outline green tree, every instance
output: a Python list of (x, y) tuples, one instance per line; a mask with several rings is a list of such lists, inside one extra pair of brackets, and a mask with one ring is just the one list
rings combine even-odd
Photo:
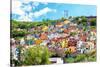
[(34, 47), (29, 47), (28, 49), (24, 51), (23, 55), (22, 59), (23, 57), (23, 61), (22, 61), (24, 65), (34, 65), (45, 64), (49, 64), (50, 62), (49, 61), (49, 57), (50, 55), (48, 50), (47, 47), (43, 46), (32, 46)]
[(96, 18), (94, 18), (90, 20), (91, 27), (92, 26), (96, 26)]

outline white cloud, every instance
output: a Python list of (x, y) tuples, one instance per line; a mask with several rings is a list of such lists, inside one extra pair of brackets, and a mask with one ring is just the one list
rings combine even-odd
[(21, 7), (23, 2), (20, 1), (22, 0), (12, 0), (12, 14), (20, 15), (20, 17), (18, 18), (13, 18), (19, 21), (31, 21), (31, 19), (27, 16), (26, 15), (25, 11), (30, 11), (32, 9), (31, 6), (28, 5), (23, 7), (22, 9)]
[(20, 8), (16, 8), (15, 10), (12, 10), (13, 15), (14, 14), (23, 15), (24, 14), (24, 10), (23, 12)]
[(49, 12), (56, 12), (56, 10), (55, 9), (51, 9), (47, 7), (45, 8), (42, 9), (42, 10), (35, 12), (34, 13), (34, 17), (38, 17), (42, 15), (47, 14)]
[[(31, 21), (35, 18), (37, 18), (48, 13), (49, 12), (56, 12), (56, 9), (53, 9), (46, 7), (38, 11), (32, 12), (32, 8), (36, 9), (33, 7), (37, 7), (40, 3), (39, 2), (35, 2), (32, 0), (12, 0), (12, 14), (20, 15), (20, 17), (19, 18), (15, 18), (16, 20), (21, 21)], [(29, 2), (33, 2), (33, 3), (31, 6)], [(27, 3), (28, 4), (24, 6), (23, 3)], [(29, 13), (28, 15), (26, 12), (27, 10)], [(43, 4), (47, 4), (49, 3), (45, 3)], [(22, 6), (23, 6), (23, 7), (22, 8)]]
[(28, 4), (29, 2), (33, 2), (34, 7), (35, 6), (38, 6), (39, 4), (40, 3), (33, 0), (21, 0), (22, 3), (24, 3)]
[(12, 9), (15, 9), (21, 6), (21, 2), (18, 0), (12, 0)]
[(15, 14), (20, 14), (21, 15), (25, 13), (23, 12), (25, 11), (21, 10), (20, 6), (23, 4), (18, 0), (12, 0), (12, 13)]
[(39, 2), (33, 2), (34, 7), (35, 6), (38, 6), (39, 4)]
[(24, 11), (31, 11), (32, 10), (32, 6), (28, 5), (24, 6), (23, 8), (20, 8)]
[(33, 2), (35, 0), (19, 0), (23, 3), (27, 3), (26, 4), (30, 2), (30, 1)]
[(47, 5), (49, 3), (47, 2), (41, 2), (42, 4)]
[(31, 17), (30, 19), (29, 16), (22, 15), (18, 20), (19, 21), (32, 21)]
[(29, 3), (31, 1), (29, 0), (19, 0), (24, 3)]

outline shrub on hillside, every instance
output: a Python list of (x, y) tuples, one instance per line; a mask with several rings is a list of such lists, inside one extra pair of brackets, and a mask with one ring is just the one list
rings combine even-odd
[(49, 64), (49, 56), (50, 56), (49, 52), (47, 48), (43, 46), (32, 46), (34, 47), (29, 47), (28, 49), (23, 52), (23, 54), (22, 61), (24, 65), (36, 65), (45, 64)]

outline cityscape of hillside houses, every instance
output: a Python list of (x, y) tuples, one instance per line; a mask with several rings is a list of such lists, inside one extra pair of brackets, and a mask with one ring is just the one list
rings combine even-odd
[[(32, 9), (31, 11), (27, 10), (25, 10), (26, 13), (24, 17), (23, 15), (23, 18), (21, 16), (17, 16), (20, 15), (13, 12), (12, 11), (11, 26), (11, 39), (10, 43), (11, 47), (11, 66), (22, 66), (35, 65), (60, 64), (74, 63), (85, 62), (95, 62), (96, 60), (96, 37), (97, 33), (96, 28), (96, 17), (97, 19), (96, 13), (95, 6), (91, 5), (84, 5), (72, 4), (48, 3), (34, 2), (30, 2), (28, 3), (22, 3), (21, 7), (23, 7), (23, 9), (26, 9), (26, 6), (30, 6)], [(23, 19), (25, 16), (28, 16), (28, 18), (29, 20)], [(30, 19), (30, 16), (30, 15), (26, 15), (31, 13), (32, 13), (33, 10), (33, 13)], [(35, 7), (34, 9), (29, 5), (34, 5)], [(48, 13), (43, 13), (46, 11)], [(34, 12), (34, 10), (36, 11), (38, 12)], [(94, 10), (92, 9), (93, 7), (94, 9)], [(68, 11), (65, 11), (66, 10)], [(45, 15), (42, 15), (43, 14)]]

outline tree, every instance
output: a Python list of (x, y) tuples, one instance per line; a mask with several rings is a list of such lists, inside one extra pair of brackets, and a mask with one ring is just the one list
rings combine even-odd
[(24, 59), (22, 61), (24, 65), (36, 65), (45, 64), (49, 64), (50, 62), (49, 61), (49, 57), (50, 55), (48, 50), (47, 47), (43, 46), (32, 46), (34, 47), (30, 47), (24, 51), (22, 59)]
[(78, 54), (75, 59), (75, 62), (80, 62), (85, 61), (86, 55), (84, 54)]
[(63, 17), (59, 20), (61, 21), (65, 21), (67, 19)]
[(10, 32), (12, 32), (11, 36), (14, 38), (19, 37), (24, 37), (26, 35), (30, 33), (31, 32), (29, 32), (26, 30), (19, 30), (18, 32), (18, 29), (14, 29)]
[(51, 57), (61, 57), (61, 58), (65, 57), (65, 52), (63, 48), (59, 49), (60, 48), (55, 48), (51, 47), (50, 49), (49, 47), (49, 50), (51, 53), (52, 54)]
[(94, 18), (90, 20), (90, 25), (92, 26), (96, 26), (96, 18)]

